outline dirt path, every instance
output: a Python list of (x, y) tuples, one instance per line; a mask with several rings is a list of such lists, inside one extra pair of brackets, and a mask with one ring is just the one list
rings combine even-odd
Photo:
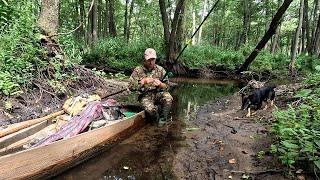
[(240, 97), (236, 94), (230, 97), (226, 97), (219, 100), (210, 102), (202, 106), (195, 119), (186, 126), (195, 127), (193, 132), (185, 132), (187, 144), (188, 146), (182, 149), (177, 154), (174, 160), (173, 170), (177, 179), (239, 179), (243, 178), (262, 179), (275, 179), (279, 180), (287, 178), (283, 175), (282, 168), (276, 158), (269, 151), (270, 144), (272, 143), (268, 135), (269, 131), (268, 120), (270, 120), (272, 115), (272, 109), (258, 112), (252, 119), (243, 118), (245, 115), (243, 111), (238, 111), (240, 108)]

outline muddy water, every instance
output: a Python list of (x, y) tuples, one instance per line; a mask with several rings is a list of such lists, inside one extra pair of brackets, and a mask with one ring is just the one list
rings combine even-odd
[[(171, 79), (179, 84), (172, 92), (175, 101), (174, 101), (172, 113), (173, 117), (173, 121), (167, 124), (165, 127), (159, 128), (150, 124), (147, 125), (130, 137), (106, 149), (103, 153), (61, 174), (53, 179), (130, 179), (170, 179), (174, 178), (172, 170), (172, 165), (173, 159), (180, 147), (186, 147), (184, 132), (191, 131), (198, 127), (189, 127), (188, 122), (191, 118), (195, 116), (201, 105), (216, 98), (228, 95), (238, 90), (236, 83), (231, 81), (218, 81), (199, 79)], [(129, 97), (126, 101), (135, 101), (133, 97)]]

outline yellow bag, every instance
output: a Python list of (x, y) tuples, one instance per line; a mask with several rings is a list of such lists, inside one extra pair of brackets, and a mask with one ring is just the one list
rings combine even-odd
[(91, 96), (86, 95), (86, 96), (81, 95), (79, 96), (67, 99), (63, 106), (63, 108), (66, 112), (72, 116), (78, 115), (77, 114), (81, 111), (82, 111), (85, 106), (90, 102), (96, 101), (100, 101), (102, 99), (97, 95), (89, 95)]

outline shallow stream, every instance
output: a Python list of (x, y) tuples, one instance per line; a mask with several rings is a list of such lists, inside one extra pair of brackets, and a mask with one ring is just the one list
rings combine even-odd
[[(174, 102), (172, 111), (173, 121), (166, 126), (161, 128), (156, 127), (149, 124), (144, 127), (127, 139), (117, 143), (97, 156), (53, 178), (54, 179), (114, 179), (118, 180), (123, 179), (173, 179), (172, 163), (176, 153), (181, 147), (186, 147), (184, 134), (198, 128), (189, 126), (191, 120), (205, 103), (219, 97), (227, 96), (239, 90), (237, 83), (233, 81), (223, 80), (191, 79), (179, 78), (175, 78), (171, 80), (179, 85), (171, 91), (174, 98)], [(127, 101), (134, 101), (135, 98), (133, 94)]]

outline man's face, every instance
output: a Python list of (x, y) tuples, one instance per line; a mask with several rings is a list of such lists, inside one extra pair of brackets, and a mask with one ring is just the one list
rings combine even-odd
[(152, 58), (151, 59), (145, 60), (144, 61), (144, 66), (149, 70), (151, 70), (155, 68), (155, 65), (156, 59)]

